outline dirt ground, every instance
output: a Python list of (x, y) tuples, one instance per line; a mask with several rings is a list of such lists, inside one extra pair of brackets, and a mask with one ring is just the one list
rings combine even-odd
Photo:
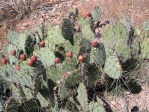
[[(8, 31), (8, 29), (15, 30), (21, 32), (25, 30), (26, 29), (34, 30), (37, 25), (41, 25), (43, 21), (42, 16), (44, 16), (45, 22), (45, 24), (52, 23), (58, 26), (61, 22), (62, 18), (68, 16), (68, 12), (74, 10), (77, 6), (79, 10), (79, 17), (83, 16), (86, 12), (91, 11), (93, 7), (98, 6), (102, 9), (102, 14), (101, 21), (108, 20), (110, 20), (111, 23), (115, 22), (120, 19), (125, 17), (129, 17), (133, 25), (138, 27), (141, 28), (142, 24), (145, 20), (149, 20), (149, 0), (49, 0), (49, 2), (43, 5), (41, 5), (39, 9), (35, 10), (33, 10), (31, 14), (26, 16), (22, 19), (17, 21), (13, 21), (17, 18), (15, 14), (10, 14), (8, 15), (4, 18), (0, 20), (0, 51), (2, 47), (6, 42), (6, 35)], [(106, 101), (110, 102), (111, 107), (117, 112), (124, 112), (125, 102), (126, 101), (128, 105), (130, 112), (133, 107), (135, 108), (135, 106), (139, 107), (139, 111), (142, 112), (148, 112), (149, 110), (149, 87), (146, 85), (142, 85), (142, 90), (139, 94), (126, 93), (126, 99), (125, 101), (124, 98), (120, 97), (107, 97)], [(0, 12), (1, 14), (4, 12)]]

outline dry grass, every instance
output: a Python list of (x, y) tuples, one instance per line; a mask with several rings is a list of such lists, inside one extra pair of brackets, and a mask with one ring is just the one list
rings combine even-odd
[(12, 12), (10, 13), (14, 12), (12, 13), (23, 14), (30, 13), (31, 11), (37, 8), (37, 6), (39, 6), (42, 2), (42, 0), (1, 0), (0, 3), (0, 8), (4, 10), (6, 12)]

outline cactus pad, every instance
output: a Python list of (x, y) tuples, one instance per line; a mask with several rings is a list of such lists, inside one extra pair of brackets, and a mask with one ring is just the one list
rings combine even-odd
[(106, 54), (105, 49), (103, 45), (104, 44), (100, 44), (98, 48), (93, 48), (91, 49), (90, 58), (90, 63), (93, 64), (91, 63), (96, 63), (98, 65), (103, 65), (105, 62), (106, 58)]
[(147, 59), (149, 59), (149, 39), (144, 39), (142, 43), (141, 44), (141, 52), (142, 58)]
[(72, 22), (68, 19), (63, 19), (61, 30), (62, 34), (64, 39), (68, 40), (72, 40), (74, 31), (73, 32), (74, 28)]
[(111, 56), (107, 58), (105, 63), (104, 70), (106, 74), (110, 77), (114, 79), (116, 79), (120, 78), (122, 74), (122, 69), (119, 61), (115, 56)]
[(55, 62), (54, 63), (55, 57), (55, 56), (52, 50), (46, 47), (47, 48), (42, 48), (39, 50), (34, 51), (34, 53), (33, 54), (38, 57), (39, 61), (41, 61), (45, 68), (46, 68), (54, 64)]
[(94, 21), (96, 22), (97, 21), (100, 19), (102, 12), (100, 8), (99, 7), (95, 7), (92, 11), (91, 13)]
[(38, 101), (39, 100), (41, 107), (47, 107), (49, 104), (49, 102), (42, 96), (40, 92), (38, 92), (37, 97)]
[(88, 110), (88, 100), (87, 91), (85, 85), (82, 83), (80, 83), (78, 89), (77, 90), (78, 94), (77, 99), (78, 100), (80, 104), (83, 109), (84, 112)]
[(106, 112), (106, 111), (103, 106), (100, 105), (96, 102), (90, 102), (89, 105), (89, 112)]
[[(46, 38), (45, 44), (50, 46), (52, 45), (56, 45), (64, 43), (65, 41), (61, 33), (60, 27), (56, 26), (54, 27), (53, 27), (50, 29), (48, 31), (47, 40)], [(46, 44), (46, 43), (47, 43), (48, 44)]]

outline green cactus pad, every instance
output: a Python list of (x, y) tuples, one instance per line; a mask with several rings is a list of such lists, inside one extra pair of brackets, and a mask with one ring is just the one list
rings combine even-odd
[(117, 23), (113, 25), (106, 29), (103, 33), (103, 44), (104, 44), (106, 48), (113, 49), (115, 49), (117, 53), (120, 58), (120, 60), (124, 62), (125, 61), (130, 57), (130, 50), (129, 46), (128, 46), (126, 41), (127, 35), (127, 31), (125, 26), (121, 23)]
[(63, 85), (59, 87), (58, 94), (62, 100), (67, 99), (70, 95), (68, 89), (64, 86)]
[(62, 69), (63, 73), (70, 72), (72, 71), (72, 73), (75, 69), (76, 71), (77, 62), (76, 58), (72, 58), (68, 59), (65, 61), (64, 62), (62, 65)]
[(117, 46), (122, 45), (122, 41), (124, 45), (125, 44), (126, 44), (127, 31), (124, 25), (120, 23), (117, 23), (107, 28), (103, 33), (103, 43), (105, 46), (105, 47), (113, 49), (117, 44)]
[(1, 71), (1, 77), (2, 75), (3, 79), (9, 82), (13, 82), (17, 84), (29, 86), (27, 87), (31, 87), (32, 85), (32, 79), (30, 75), (31, 73), (33, 76), (34, 72), (32, 69), (28, 68), (27, 67), (27, 66), (22, 64), (21, 66), (20, 64), (21, 68), (20, 71), (15, 70), (15, 66), (9, 65), (4, 66), (6, 67), (1, 68), (0, 73)]
[(36, 30), (38, 35), (41, 41), (42, 39), (43, 41), (43, 32), (41, 28), (42, 27), (37, 27)]
[(15, 64), (13, 65), (19, 65), (19, 61), (15, 56), (11, 56), (10, 54), (9, 59), (9, 61), (11, 65)]
[(77, 91), (78, 92), (77, 99), (78, 100), (80, 104), (83, 109), (84, 112), (86, 112), (88, 109), (88, 100), (87, 91), (85, 85), (82, 83), (80, 83), (78, 88)]
[(8, 35), (7, 33), (7, 38), (9, 42), (15, 45), (18, 45), (20, 41), (18, 38), (19, 38), (19, 33), (18, 33), (14, 31), (9, 31)]
[(54, 63), (55, 57), (55, 56), (52, 50), (46, 47), (47, 48), (40, 48), (39, 50), (35, 50), (33, 53), (34, 55), (38, 57), (39, 61), (41, 61), (45, 68), (47, 68), (54, 64), (55, 62)]
[(46, 72), (47, 78), (52, 80), (52, 81), (56, 83), (56, 81), (60, 80), (63, 74), (61, 72), (61, 68), (55, 65), (53, 65), (47, 69)]
[(89, 112), (106, 112), (106, 111), (103, 106), (100, 105), (96, 102), (90, 102), (89, 105)]
[(149, 59), (149, 39), (144, 39), (141, 43), (141, 55), (143, 59)]
[(88, 81), (89, 85), (93, 85), (95, 82), (96, 81), (101, 77), (102, 73), (100, 66), (98, 67), (99, 66), (94, 66), (89, 68), (89, 72), (86, 74), (88, 77)]
[(114, 79), (119, 79), (120, 78), (122, 74), (122, 70), (119, 60), (114, 56), (109, 56), (111, 57), (107, 57), (104, 68), (105, 73), (110, 77)]
[(78, 77), (78, 71), (76, 67), (77, 66), (77, 62), (76, 58), (72, 58), (70, 59), (69, 59), (62, 64), (62, 72), (63, 76), (65, 73), (67, 75), (68, 73), (68, 76), (65, 80), (65, 85), (66, 87), (70, 87), (75, 86), (75, 85), (80, 83), (80, 79)]
[(87, 51), (90, 51), (91, 47), (89, 42), (86, 38), (82, 38), (82, 39), (79, 44), (80, 48), (79, 51), (79, 55), (81, 55), (89, 52)]
[(143, 25), (143, 29), (146, 31), (149, 31), (149, 21), (144, 21)]
[(21, 103), (23, 99), (20, 92), (19, 88), (17, 88), (12, 82), (11, 84), (12, 96), (17, 102)]
[(105, 49), (103, 45), (104, 44), (100, 44), (98, 48), (93, 48), (91, 49), (90, 58), (90, 62), (91, 64), (94, 63), (98, 65), (104, 65), (106, 58), (106, 54)]
[(74, 45), (72, 45), (68, 40), (65, 45), (66, 52), (70, 52), (71, 51), (72, 52), (74, 57), (77, 57), (80, 49), (80, 42), (82, 39), (82, 34), (77, 33), (77, 35), (76, 33), (73, 37)]
[(56, 27), (52, 27), (50, 30), (49, 28), (47, 38), (45, 41), (45, 44), (51, 46), (52, 45), (56, 45), (61, 44), (65, 42), (65, 39), (63, 37), (59, 26), (54, 26)]
[(73, 32), (74, 28), (72, 22), (68, 19), (63, 19), (62, 25), (61, 28), (61, 32), (63, 36), (64, 39), (68, 40), (72, 40), (74, 31)]
[(74, 87), (75, 85), (80, 83), (81, 82), (81, 78), (78, 78), (80, 77), (76, 74), (72, 74), (68, 76), (66, 80), (65, 78), (65, 87), (69, 88), (70, 87)]
[(31, 40), (33, 39), (29, 36), (23, 33), (22, 32), (19, 36), (19, 40), (20, 39), (18, 46), (17, 44), (17, 48), (20, 50), (23, 50), (24, 54), (28, 55), (33, 52), (34, 46), (33, 48), (34, 44), (34, 40)]
[(124, 62), (128, 59), (129, 59), (130, 55), (130, 48), (125, 44), (122, 45), (118, 44), (120, 45), (117, 44), (115, 48), (116, 53), (117, 51), (117, 55), (118, 55), (120, 60)]
[(86, 26), (86, 25), (90, 25), (91, 23), (91, 18), (89, 17), (85, 18), (87, 19), (81, 18), (80, 19), (80, 23), (82, 28)]
[(90, 25), (87, 25), (82, 28), (83, 37), (90, 41), (95, 38), (95, 36), (90, 27)]
[(32, 91), (32, 90), (24, 86), (22, 86), (22, 89), (25, 96), (26, 100), (31, 100), (33, 98)]
[(99, 21), (100, 18), (102, 13), (101, 9), (99, 7), (95, 7), (92, 11), (91, 13), (94, 21), (97, 22), (95, 21)]
[(2, 80), (2, 79), (1, 77), (0, 84), (0, 94), (5, 94), (6, 92), (6, 90), (9, 85), (6, 81)]
[(47, 100), (42, 96), (40, 92), (38, 92), (37, 97), (38, 101), (39, 100), (41, 107), (48, 107), (49, 103), (48, 100)]
[(12, 50), (16, 50), (17, 52), (17, 46), (16, 46), (12, 44), (8, 44), (7, 47), (7, 51), (10, 55)]
[(135, 40), (132, 41), (131, 50), (131, 54), (133, 58), (138, 58), (139, 57), (140, 47), (140, 38), (137, 37), (133, 39)]

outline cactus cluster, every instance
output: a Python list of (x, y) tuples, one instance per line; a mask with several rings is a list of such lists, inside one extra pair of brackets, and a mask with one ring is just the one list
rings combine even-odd
[[(9, 32), (7, 37), (9, 42), (9, 44), (2, 49), (6, 56), (1, 61), (3, 65), (1, 66), (0, 71), (0, 75), (3, 81), (6, 81), (10, 86), (12, 94), (12, 98), (7, 101), (5, 106), (5, 110), (9, 110), (11, 112), (9, 106), (14, 102), (14, 109), (17, 108), (18, 112), (22, 112), (26, 111), (23, 107), (26, 105), (30, 112), (37, 111), (39, 110), (33, 107), (41, 106), (44, 109), (48, 109), (55, 112), (68, 112), (72, 109), (63, 109), (59, 107), (58, 98), (62, 101), (67, 99), (72, 104), (77, 103), (74, 100), (74, 96), (79, 103), (76, 110), (80, 112), (86, 112), (90, 111), (95, 112), (105, 112), (104, 106), (102, 101), (96, 96), (97, 101), (93, 101), (89, 102), (87, 92), (87, 88), (94, 85), (96, 81), (100, 82), (103, 77), (109, 77), (113, 79), (120, 79), (124, 73), (122, 65), (128, 60), (135, 58), (148, 59), (149, 57), (148, 47), (149, 45), (149, 41), (147, 38), (143, 40), (139, 40), (138, 37), (134, 37), (128, 45), (128, 33), (127, 29), (123, 23), (119, 22), (109, 27), (106, 27), (109, 21), (105, 21), (104, 23), (100, 23), (101, 11), (98, 7), (95, 7), (91, 13), (87, 13), (87, 15), (80, 19), (80, 30), (77, 31), (75, 28), (75, 23), (77, 20), (78, 14), (78, 10), (69, 14), (69, 17), (64, 19), (61, 26), (51, 26), (48, 30), (47, 35), (44, 35), (44, 27), (37, 27), (37, 32), (26, 31), (20, 34), (15, 32)], [(42, 92), (42, 90), (47, 91), (50, 96)], [(103, 33), (100, 32), (100, 29), (104, 27)], [(138, 45), (137, 49), (135, 45), (137, 41), (139, 45)], [(73, 95), (73, 91), (79, 94)], [(29, 105), (33, 105), (32, 107)]]

